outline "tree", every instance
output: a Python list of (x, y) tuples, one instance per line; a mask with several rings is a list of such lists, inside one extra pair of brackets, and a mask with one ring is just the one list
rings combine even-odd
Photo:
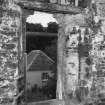
[(26, 23), (26, 31), (33, 32), (43, 32), (44, 29), (42, 25), (38, 23), (34, 24), (30, 23)]
[(51, 98), (55, 99), (56, 98), (56, 94), (57, 80), (57, 38), (51, 42), (52, 44), (51, 45), (46, 47), (45, 50), (45, 51), (48, 55), (49, 56), (56, 62), (51, 66), (50, 70), (51, 68), (53, 76), (49, 77), (49, 79), (48, 79), (46, 87), (45, 87), (47, 91), (47, 94), (48, 96), (51, 95)]
[(48, 23), (47, 32), (53, 33), (57, 33), (58, 31), (58, 24), (55, 22), (50, 22)]
[(51, 98), (55, 99), (56, 98), (56, 94), (57, 80), (57, 38), (51, 41), (51, 45), (47, 46), (45, 49), (45, 53), (52, 58), (55, 62), (50, 68), (52, 71), (53, 76), (49, 77), (49, 78), (45, 87), (44, 87), (46, 91), (44, 92), (48, 95), (46, 96), (50, 96), (51, 94)]
[(56, 94), (57, 80), (57, 64), (55, 62), (51, 67), (50, 69), (52, 70), (53, 76), (49, 77), (49, 78), (45, 87), (43, 87), (44, 91), (44, 94), (47, 94), (48, 97), (51, 96), (49, 97), (55, 99), (56, 98)]
[(49, 56), (56, 62), (57, 62), (57, 37), (56, 39), (52, 40), (50, 45), (46, 46), (44, 52), (45, 50), (45, 53)]

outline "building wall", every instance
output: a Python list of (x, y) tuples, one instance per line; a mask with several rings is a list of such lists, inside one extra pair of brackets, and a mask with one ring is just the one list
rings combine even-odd
[[(97, 13), (94, 7), (89, 7), (89, 11), (87, 8), (86, 13), (82, 14), (72, 15), (64, 15), (66, 16), (59, 15), (57, 16), (59, 23), (61, 22), (61, 24), (60, 24), (65, 33), (63, 31), (59, 30), (60, 37), (58, 39), (58, 54), (60, 54), (58, 60), (59, 60), (58, 67), (58, 85), (57, 92), (59, 93), (58, 96), (59, 99), (64, 101), (64, 105), (68, 105), (71, 103), (72, 103), (77, 105), (82, 104), (80, 105), (85, 104), (87, 105), (95, 103), (95, 101), (100, 100), (97, 95), (98, 94), (99, 96), (101, 92), (102, 93), (104, 89), (104, 83), (98, 81), (104, 80), (104, 78), (102, 74), (98, 79), (97, 76), (98, 72), (94, 71), (91, 70), (93, 68), (91, 67), (90, 66), (91, 77), (92, 78), (83, 78), (83, 82), (80, 78), (77, 85), (76, 89), (75, 91), (75, 86), (72, 88), (74, 88), (73, 93), (68, 95), (69, 91), (69, 90), (66, 91), (67, 86), (72, 87), (73, 80), (72, 82), (68, 77), (69, 73), (66, 73), (67, 69), (67, 65), (68, 66), (66, 62), (67, 61), (66, 57), (64, 53), (67, 49), (65, 44), (66, 42), (64, 37), (68, 37), (70, 35), (70, 31), (71, 33), (73, 27), (79, 27), (81, 31), (81, 26), (88, 27), (90, 31), (89, 32), (92, 41), (93, 40), (95, 39), (97, 35), (100, 35), (105, 36), (104, 29), (103, 31), (102, 29), (100, 33), (100, 27), (99, 26), (96, 30), (95, 26), (93, 27), (94, 24), (91, 25), (91, 23), (95, 20), (93, 19), (99, 17), (98, 19), (101, 21), (101, 17), (103, 17), (104, 19), (105, 10), (104, 6), (105, 4), (97, 3)], [(105, 60), (101, 58), (103, 57), (97, 56), (97, 58), (95, 54), (94, 53), (94, 58), (91, 54), (88, 56), (92, 58), (94, 63), (100, 62), (99, 58), (103, 60), (103, 61)], [(87, 66), (84, 64), (84, 60), (81, 61), (82, 65), (82, 70), (84, 73), (85, 75), (84, 68)], [(74, 50), (74, 48), (69, 50), (69, 56), (71, 56)], [(93, 45), (92, 46), (99, 43), (91, 43), (91, 42), (89, 43)], [(103, 23), (101, 28), (104, 27), (104, 21)], [(66, 87), (67, 81), (69, 81), (71, 82), (68, 82), (69, 86), (68, 84)], [(93, 6), (95, 6), (95, 4), (90, 5)], [(94, 35), (94, 38), (92, 38), (92, 35)], [(99, 69), (97, 68), (97, 71), (99, 71), (99, 70), (101, 67)], [(105, 39), (103, 39), (103, 43), (105, 40)], [(92, 18), (93, 15), (94, 18)], [(78, 61), (80, 59), (79, 57)], [(96, 65), (96, 67), (97, 67), (97, 63)], [(103, 99), (105, 98), (103, 97), (102, 97)], [(84, 35), (85, 37), (85, 32)], [(104, 97), (104, 92), (103, 95)], [(102, 6), (103, 4), (103, 8)], [(97, 16), (95, 15), (99, 15)], [(87, 21), (88, 19), (88, 23)], [(78, 63), (80, 64), (80, 62)], [(78, 66), (80, 67), (80, 65)], [(100, 45), (101, 47), (101, 44)], [(91, 49), (92, 51), (92, 48)], [(75, 61), (74, 62), (75, 64)], [(74, 100), (71, 100), (72, 99)], [(75, 103), (76, 102), (78, 103)]]
[[(20, 7), (16, 5), (15, 4), (13, 1), (19, 1), (17, 0), (1, 0), (0, 3), (0, 40), (0, 52), (1, 50), (0, 57), (1, 60), (0, 65), (0, 72), (3, 79), (0, 81), (3, 83), (1, 87), (2, 91), (2, 92), (0, 95), (0, 104), (3, 105), (21, 105), (23, 102), (20, 101), (22, 98), (18, 96), (21, 91), (22, 83), (20, 84), (18, 80), (22, 75), (20, 73), (20, 68), (16, 65), (20, 65), (15, 62), (15, 66), (14, 67), (14, 62), (13, 60), (20, 62), (20, 59), (22, 59), (22, 51), (23, 49), (21, 45), (19, 44), (22, 44), (22, 21), (21, 22), (22, 17)], [(86, 16), (87, 17), (88, 15), (80, 16), (78, 19), (78, 15), (73, 16), (71, 15), (65, 15), (57, 14), (59, 15), (57, 18), (61, 28), (60, 27), (58, 42), (58, 47), (62, 48), (60, 49), (58, 49), (60, 55), (58, 55), (59, 59), (58, 57), (60, 63), (58, 67), (59, 68), (58, 75), (59, 78), (58, 83), (58, 93), (59, 93), (61, 97), (61, 98), (58, 99), (62, 99), (62, 95), (61, 94), (63, 94), (64, 105), (68, 105), (73, 102), (66, 97), (67, 95), (66, 93), (65, 95), (65, 90), (63, 90), (63, 86), (65, 85), (64, 80), (66, 78), (65, 73), (65, 65), (62, 64), (65, 63), (63, 57), (62, 57), (64, 53), (63, 54), (64, 48), (64, 40), (65, 35), (68, 35), (73, 26), (75, 26), (83, 22), (83, 18)], [(105, 3), (103, 4), (99, 4), (101, 3), (97, 4), (98, 11), (97, 15), (98, 15), (101, 17), (105, 17)], [(101, 85), (99, 84), (100, 87), (97, 87), (96, 91), (94, 92), (97, 94), (97, 91), (101, 91), (104, 84), (102, 81)], [(93, 93), (92, 97), (89, 98), (93, 99), (95, 95), (96, 97), (96, 99), (95, 101), (97, 101), (97, 95), (94, 94), (94, 93), (93, 89), (91, 92)], [(98, 82), (99, 83), (101, 82), (97, 81), (96, 82), (97, 78), (95, 79), (94, 83), (92, 84), (95, 86), (97, 86)], [(8, 83), (9, 84), (8, 86), (3, 88), (4, 83)], [(85, 101), (84, 105), (85, 104), (89, 105), (90, 104), (85, 103), (90, 101), (88, 99), (83, 101)], [(15, 100), (19, 98), (17, 97), (21, 98), (16, 103)], [(77, 105), (80, 105), (80, 103), (76, 103)], [(87, 15), (90, 10), (88, 11), (87, 9)], [(82, 92), (80, 92), (80, 93), (82, 97)], [(92, 28), (91, 25), (88, 27)], [(101, 78), (99, 78), (97, 79), (101, 80)], [(102, 33), (104, 33), (105, 29)], [(105, 1), (105, 0), (100, 0), (103, 1)], [(94, 12), (94, 11), (95, 10), (91, 11)], [(80, 19), (80, 21), (77, 20)], [(97, 58), (96, 61), (98, 60)], [(105, 61), (104, 58), (103, 60)], [(72, 103), (74, 104), (75, 102)], [(104, 102), (103, 105), (105, 104)], [(12, 37), (12, 41), (11, 39)], [(17, 84), (18, 82), (18, 86)], [(104, 88), (103, 90), (105, 90)], [(105, 98), (104, 96), (103, 98)], [(94, 99), (93, 102), (94, 103)], [(91, 13), (90, 14), (91, 16)], [(95, 57), (94, 58), (95, 60)], [(98, 71), (98, 68), (97, 69)], [(23, 83), (24, 85), (24, 82)]]
[[(24, 71), (24, 66), (21, 70), (20, 66), (20, 62), (22, 63), (23, 60), (23, 67), (24, 65), (23, 45), (23, 39), (22, 39), (24, 35), (23, 36), (22, 23), (22, 12), (21, 8), (13, 2), (17, 0), (3, 0), (1, 1), (0, 2), (0, 78), (2, 78), (2, 81), (0, 81), (1, 85), (0, 86), (0, 90), (3, 92), (0, 92), (0, 105), (19, 105), (24, 100), (22, 96), (24, 92), (24, 75), (23, 77)], [(20, 96), (21, 98), (21, 100), (19, 102), (18, 100)]]
[(42, 74), (44, 73), (48, 73), (50, 77), (51, 75), (52, 77), (51, 71), (45, 71), (41, 70), (43, 71), (28, 71), (27, 74), (27, 89), (31, 89), (36, 83), (38, 87), (42, 87)]

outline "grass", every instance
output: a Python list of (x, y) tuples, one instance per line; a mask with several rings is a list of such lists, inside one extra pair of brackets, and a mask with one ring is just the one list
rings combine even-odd
[(27, 102), (35, 102), (39, 101), (48, 100), (49, 98), (41, 92), (39, 91), (34, 92), (30, 91), (28, 91), (27, 94)]

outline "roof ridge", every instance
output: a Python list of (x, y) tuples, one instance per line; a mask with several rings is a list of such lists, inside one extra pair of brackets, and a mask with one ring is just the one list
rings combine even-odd
[(28, 66), (27, 65), (27, 70), (28, 70), (34, 61), (38, 56), (40, 54), (42, 54), (46, 57), (51, 61), (54, 63), (56, 62), (48, 56), (47, 55), (47, 54), (40, 50), (32, 50), (28, 55), (28, 56), (32, 54), (32, 52), (36, 53), (36, 56), (35, 54), (32, 60)]
[(41, 53), (47, 57), (47, 58), (53, 62), (56, 62), (54, 60), (49, 57), (46, 53), (41, 50), (33, 50), (30, 52), (36, 52)]
[(44, 55), (50, 60), (54, 63), (55, 61), (49, 57), (46, 53), (40, 50), (40, 52)]
[[(40, 53), (36, 53), (36, 57), (35, 55), (31, 61), (31, 62), (27, 67), (27, 71), (29, 69), (35, 59), (39, 54)], [(32, 50), (29, 54), (36, 51), (37, 50)]]

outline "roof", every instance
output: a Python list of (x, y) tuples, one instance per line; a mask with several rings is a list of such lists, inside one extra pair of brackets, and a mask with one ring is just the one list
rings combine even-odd
[(33, 50), (28, 54), (27, 59), (27, 70), (30, 71), (43, 71), (41, 70), (47, 71), (45, 70), (50, 70), (51, 67), (54, 63), (55, 62), (42, 51), (40, 50)]

